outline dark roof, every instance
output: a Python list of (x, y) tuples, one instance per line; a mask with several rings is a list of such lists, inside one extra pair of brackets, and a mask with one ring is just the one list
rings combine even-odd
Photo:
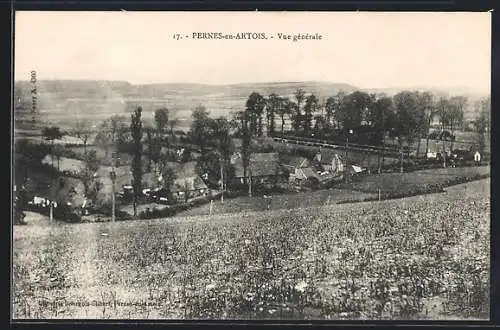
[[(280, 170), (279, 157), (278, 153), (253, 153), (250, 158), (249, 169), (252, 176), (273, 176), (281, 174)], [(240, 178), (244, 176), (244, 172), (242, 160), (241, 158), (235, 158), (233, 164), (235, 168), (235, 177)]]
[(173, 165), (175, 173), (177, 177), (177, 178), (190, 177), (197, 176), (196, 169), (197, 162), (195, 161), (189, 161), (191, 162), (181, 163), (177, 163), (177, 165)]
[(296, 168), (303, 168), (308, 166), (309, 162), (307, 158), (299, 156), (296, 156), (283, 154), (281, 155), (280, 156), (280, 164), (291, 167)]

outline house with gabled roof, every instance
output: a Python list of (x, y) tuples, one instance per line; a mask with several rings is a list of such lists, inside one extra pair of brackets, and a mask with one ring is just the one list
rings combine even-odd
[(193, 176), (177, 178), (174, 183), (171, 189), (171, 192), (175, 198), (180, 201), (204, 196), (208, 196), (209, 190), (205, 183), (198, 175)]
[[(280, 164), (279, 153), (253, 153), (250, 157), (249, 164), (247, 171), (247, 177), (251, 175), (252, 182), (259, 183), (264, 183), (275, 182), (287, 177)], [(241, 155), (236, 154), (230, 159), (235, 171), (234, 176), (236, 181), (240, 183), (244, 183), (245, 177), (243, 162)]]

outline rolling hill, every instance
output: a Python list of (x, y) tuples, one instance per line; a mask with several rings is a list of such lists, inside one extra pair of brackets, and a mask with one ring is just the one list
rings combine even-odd
[[(78, 117), (84, 117), (96, 122), (115, 114), (124, 114), (132, 112), (139, 104), (143, 107), (145, 118), (151, 118), (155, 109), (162, 107), (167, 107), (171, 110), (172, 116), (180, 119), (180, 128), (187, 126), (193, 108), (199, 104), (203, 104), (214, 116), (226, 116), (233, 112), (244, 108), (245, 102), (249, 94), (255, 91), (264, 95), (275, 93), (284, 96), (292, 96), (294, 91), (298, 88), (314, 93), (322, 100), (341, 91), (348, 93), (360, 89), (352, 85), (337, 83), (313, 82), (287, 82), (249, 83), (225, 85), (212, 85), (189, 83), (175, 83), (136, 85), (123, 81), (63, 80), (40, 80), (38, 84), (38, 102), (41, 116), (46, 121), (53, 122), (63, 126), (71, 124)], [(30, 86), (29, 81), (17, 81), (15, 85), (15, 99), (19, 108), (27, 108), (31, 107)], [(383, 89), (365, 91), (374, 92), (383, 92)], [(393, 94), (398, 89), (391, 89), (389, 94)], [(22, 118), (22, 110), (17, 116)]]

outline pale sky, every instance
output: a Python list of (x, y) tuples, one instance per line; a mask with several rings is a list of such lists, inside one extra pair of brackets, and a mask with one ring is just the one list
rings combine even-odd
[[(185, 82), (215, 84), (286, 81), (321, 81), (350, 84), (362, 88), (419, 87), (466, 88), (476, 92), (490, 93), (491, 41), (491, 13), (428, 13), (323, 12), (62, 12), (17, 12), (15, 22), (15, 79), (28, 80), (30, 71), (36, 69), (39, 79), (123, 80), (132, 83), (154, 83)], [(275, 39), (261, 40), (214, 40), (172, 39), (175, 33), (191, 36), (193, 32), (214, 32), (231, 33), (246, 32), (265, 33)], [(304, 40), (295, 42), (278, 39), (278, 32), (293, 35), (299, 33), (322, 34), (323, 40)]]

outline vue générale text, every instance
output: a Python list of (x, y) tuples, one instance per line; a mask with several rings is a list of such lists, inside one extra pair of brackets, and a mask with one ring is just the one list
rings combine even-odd
[[(322, 40), (323, 36), (318, 33), (297, 33), (293, 34), (285, 33), (268, 34), (260, 32), (244, 32), (234, 33), (210, 32), (193, 32), (191, 35), (191, 39), (202, 40), (265, 40), (272, 39), (283, 40), (287, 40), (295, 42), (301, 40)], [(189, 39), (188, 35), (184, 36)]]

